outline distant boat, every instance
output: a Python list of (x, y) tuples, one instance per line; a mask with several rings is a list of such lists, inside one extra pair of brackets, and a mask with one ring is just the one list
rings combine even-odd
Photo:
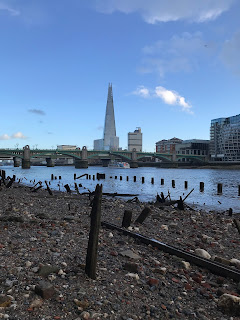
[(108, 165), (109, 168), (115, 168), (113, 169), (117, 168), (126, 169), (130, 168), (130, 167), (129, 163), (125, 162), (110, 162)]

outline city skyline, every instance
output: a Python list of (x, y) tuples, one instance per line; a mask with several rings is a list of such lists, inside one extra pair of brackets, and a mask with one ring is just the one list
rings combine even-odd
[(93, 140), (102, 135), (106, 104), (106, 94), (108, 83), (113, 83), (116, 129), (120, 147), (127, 148), (127, 135), (137, 127), (141, 127), (143, 134), (143, 151), (154, 151), (156, 142), (163, 139), (169, 139), (175, 136), (184, 140), (191, 139), (209, 139), (211, 119), (229, 117), (239, 114), (240, 64), (239, 60), (240, 40), (240, 29), (238, 21), (240, 6), (239, 0), (215, 0), (197, 1), (187, 0), (178, 5), (179, 1), (173, 0), (171, 5), (161, 0), (151, 0), (145, 3), (135, 0), (112, 1), (104, 0), (91, 0), (84, 3), (73, 0), (35, 2), (10, 0), (0, 0), (1, 73), (0, 80), (0, 97), (2, 120), (0, 128), (0, 148), (30, 145), (30, 147), (51, 148), (63, 144), (76, 145), (81, 148), (84, 144), (89, 149), (93, 149)]

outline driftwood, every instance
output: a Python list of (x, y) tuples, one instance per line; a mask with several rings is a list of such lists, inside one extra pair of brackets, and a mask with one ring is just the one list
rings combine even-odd
[(45, 181), (46, 187), (47, 185), (47, 190), (50, 195), (54, 195), (53, 194), (51, 190), (48, 185), (47, 181)]
[(65, 188), (67, 192), (67, 193), (71, 193), (71, 190), (68, 184), (64, 185)]
[(86, 172), (85, 174), (78, 176), (80, 177), (75, 177), (75, 179), (78, 179), (85, 176), (89, 176), (88, 175)]

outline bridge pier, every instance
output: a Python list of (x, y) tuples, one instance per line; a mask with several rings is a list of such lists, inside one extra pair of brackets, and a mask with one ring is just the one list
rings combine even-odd
[(54, 167), (55, 165), (55, 161), (51, 158), (46, 158), (47, 166), (48, 167)]
[(136, 161), (131, 161), (130, 164), (130, 168), (138, 168), (138, 162)]
[(81, 168), (88, 168), (88, 162), (87, 160), (75, 159), (75, 167), (76, 169)]
[(26, 145), (23, 149), (23, 154), (22, 165), (22, 169), (30, 169), (31, 166), (30, 161), (30, 149), (29, 145)]
[(19, 167), (20, 165), (20, 159), (16, 157), (13, 157), (14, 165), (14, 167)]

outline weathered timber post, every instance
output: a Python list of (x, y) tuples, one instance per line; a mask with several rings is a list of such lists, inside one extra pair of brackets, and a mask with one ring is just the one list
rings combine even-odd
[(203, 192), (204, 190), (204, 182), (200, 182), (200, 192)]
[(77, 183), (75, 181), (74, 186), (75, 184), (75, 189), (78, 195), (80, 194)]
[(67, 192), (67, 193), (71, 193), (71, 190), (68, 184), (64, 185), (65, 188)]
[(151, 180), (151, 184), (154, 184), (154, 178), (152, 176)]
[(88, 157), (87, 150), (86, 146), (83, 146), (81, 153), (81, 159), (75, 159), (75, 168), (88, 168), (88, 159), (87, 161)]
[(184, 188), (187, 189), (188, 189), (188, 181), (184, 181)]
[(161, 185), (164, 185), (164, 179), (162, 177), (161, 181)]
[(228, 213), (229, 216), (232, 216), (233, 212), (233, 209), (231, 208), (229, 208)]
[(184, 204), (181, 196), (180, 195), (180, 200), (177, 201), (177, 205), (178, 203), (177, 208), (180, 210), (184, 210)]
[(143, 176), (142, 179), (142, 185), (145, 181), (145, 178)]
[(76, 180), (76, 173), (74, 173), (74, 180)]
[(175, 180), (172, 180), (172, 188), (175, 188)]
[(91, 174), (90, 176), (89, 174), (87, 179), (91, 180)]
[(45, 181), (46, 187), (47, 185), (47, 190), (50, 195), (54, 195), (53, 194), (51, 190), (48, 185), (47, 181)]
[(127, 181), (129, 181), (129, 177), (127, 175), (126, 180)]
[(13, 178), (12, 177), (6, 186), (6, 188), (10, 188), (12, 185), (15, 179)]
[(135, 222), (138, 223), (142, 224), (147, 217), (148, 217), (151, 212), (151, 209), (149, 207), (145, 207), (142, 211), (139, 216)]
[(138, 168), (137, 156), (136, 149), (137, 148), (133, 148), (132, 153), (130, 164), (130, 167), (133, 168)]
[(93, 204), (91, 214), (90, 230), (89, 237), (87, 252), (86, 261), (85, 271), (88, 276), (92, 279), (96, 279), (97, 254), (98, 250), (98, 243), (99, 231), (101, 223), (101, 213), (102, 191), (102, 184), (101, 186), (97, 185), (95, 191), (95, 195), (93, 200)]
[(63, 179), (61, 178), (63, 177), (59, 176), (59, 180)]
[(134, 182), (136, 182), (136, 176), (134, 176), (133, 179)]
[(124, 214), (122, 222), (122, 227), (127, 228), (130, 226), (132, 218), (132, 211), (130, 210), (126, 210), (125, 209)]
[(120, 180), (122, 180), (122, 176), (120, 176)]
[(30, 169), (31, 165), (30, 164), (30, 149), (29, 145), (25, 145), (27, 146), (23, 147), (23, 154), (22, 165), (22, 169)]
[(20, 165), (20, 159), (16, 157), (13, 157), (14, 165), (14, 167), (19, 167)]
[(217, 194), (222, 194), (222, 184), (218, 183), (217, 188)]
[(117, 179), (117, 176), (115, 176), (115, 179)]
[(240, 184), (238, 187), (238, 196), (240, 196)]
[(55, 165), (55, 161), (53, 159), (48, 157), (49, 158), (46, 158), (47, 167), (54, 167)]
[(93, 178), (94, 181), (95, 179), (95, 175), (94, 174), (92, 178)]
[(51, 174), (51, 180), (54, 180), (54, 176), (55, 175)]

